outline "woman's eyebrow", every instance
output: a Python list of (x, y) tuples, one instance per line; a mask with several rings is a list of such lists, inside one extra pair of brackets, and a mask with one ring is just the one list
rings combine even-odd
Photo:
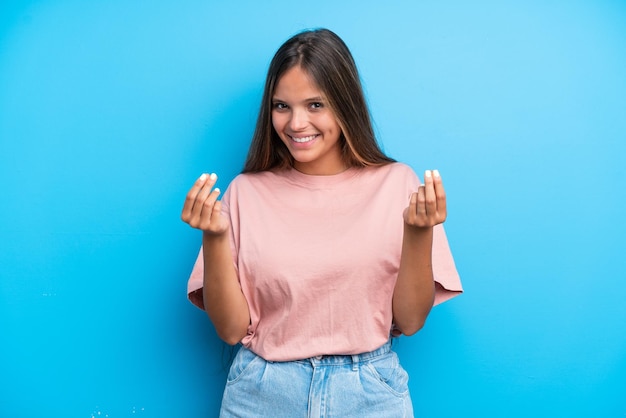
[[(308, 102), (324, 101), (326, 100), (322, 97), (320, 96), (317, 96), (313, 97), (305, 99), (302, 101), (303, 103)], [(276, 102), (280, 102), (287, 103), (287, 101), (283, 100), (280, 98), (276, 96), (275, 95), (272, 99), (272, 101)]]

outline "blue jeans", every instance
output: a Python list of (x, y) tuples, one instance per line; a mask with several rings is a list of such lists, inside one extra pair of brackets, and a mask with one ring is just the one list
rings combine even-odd
[(229, 372), (222, 402), (220, 417), (225, 418), (231, 417), (312, 418), (349, 417), (402, 418), (413, 417), (412, 405), (408, 388), (408, 375), (400, 365), (396, 353), (390, 350), (392, 345), (388, 342), (377, 350), (357, 355), (342, 355), (322, 356), (301, 360), (285, 362), (269, 362), (244, 347), (240, 348), (234, 359)]

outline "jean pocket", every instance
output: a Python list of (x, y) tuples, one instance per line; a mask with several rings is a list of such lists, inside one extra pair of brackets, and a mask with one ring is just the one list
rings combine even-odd
[(261, 357), (244, 347), (241, 347), (235, 357), (231, 365), (227, 378), (227, 384), (231, 384), (239, 380), (249, 371), (254, 368), (255, 364), (260, 364), (264, 361)]
[(401, 397), (408, 394), (408, 374), (400, 364), (397, 356), (395, 352), (389, 352), (370, 361), (364, 364), (364, 368), (377, 383), (395, 395)]

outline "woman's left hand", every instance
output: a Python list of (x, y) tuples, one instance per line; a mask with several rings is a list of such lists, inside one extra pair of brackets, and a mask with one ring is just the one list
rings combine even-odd
[(426, 170), (424, 177), (424, 184), (418, 187), (418, 191), (411, 195), (409, 206), (405, 210), (403, 214), (405, 225), (420, 228), (431, 228), (436, 225), (444, 222), (447, 216), (445, 191), (442, 182), (441, 177), (437, 170)]

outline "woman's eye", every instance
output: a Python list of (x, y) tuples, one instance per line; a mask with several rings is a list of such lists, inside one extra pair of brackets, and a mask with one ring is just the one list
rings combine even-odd
[(277, 102), (273, 104), (274, 109), (278, 110), (282, 110), (287, 109), (288, 106), (286, 104), (278, 102)]
[(310, 104), (310, 107), (313, 109), (321, 109), (323, 106), (323, 104), (319, 102), (314, 102)]

